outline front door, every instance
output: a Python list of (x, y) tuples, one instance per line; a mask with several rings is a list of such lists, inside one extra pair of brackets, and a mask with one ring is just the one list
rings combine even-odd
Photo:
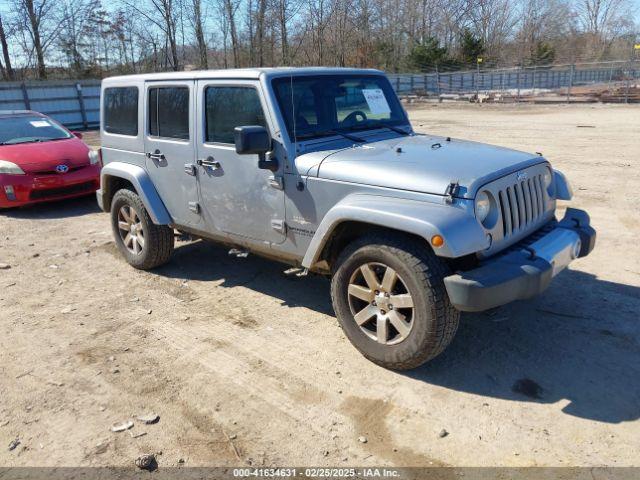
[(270, 243), (280, 243), (285, 240), (284, 221), (284, 191), (275, 179), (283, 173), (258, 168), (258, 155), (238, 155), (235, 150), (234, 139), (235, 126), (262, 125), (273, 133), (262, 97), (259, 81), (235, 81), (231, 82), (199, 80), (197, 84), (199, 117), (204, 124), (198, 135), (197, 147), (198, 169), (198, 178), (203, 215), (207, 227), (213, 231), (230, 234), (240, 240), (247, 239)]
[(194, 108), (195, 102), (194, 81), (177, 81), (175, 82), (147, 82), (145, 88), (146, 101), (145, 124), (145, 141), (146, 167), (152, 181), (167, 209), (177, 225), (189, 226), (198, 224), (201, 218), (199, 213), (195, 161), (195, 135)]

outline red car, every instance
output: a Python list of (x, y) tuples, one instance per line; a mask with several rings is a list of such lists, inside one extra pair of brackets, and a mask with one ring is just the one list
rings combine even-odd
[(54, 120), (40, 113), (31, 111), (0, 111), (0, 209), (21, 206), (29, 204), (91, 194), (99, 188), (100, 162), (99, 154), (88, 147), (80, 138), (81, 134), (71, 132)]

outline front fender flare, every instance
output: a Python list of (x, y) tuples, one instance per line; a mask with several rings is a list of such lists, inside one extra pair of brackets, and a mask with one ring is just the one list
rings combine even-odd
[[(131, 183), (142, 200), (154, 224), (163, 225), (171, 225), (173, 221), (146, 171), (140, 166), (122, 162), (111, 162), (101, 169), (101, 189), (98, 193), (99, 199), (109, 192), (104, 191), (108, 177), (113, 177), (125, 179)], [(109, 208), (105, 203), (104, 208)]]
[(489, 241), (486, 234), (473, 215), (462, 207), (445, 203), (439, 204), (390, 197), (356, 194), (345, 198), (333, 207), (324, 217), (314, 235), (301, 264), (310, 269), (318, 260), (324, 247), (339, 224), (346, 221), (355, 221), (388, 228), (420, 236), (429, 242), (433, 235), (440, 234), (445, 240), (445, 244), (439, 248), (433, 248), (437, 256), (456, 258), (489, 248)]

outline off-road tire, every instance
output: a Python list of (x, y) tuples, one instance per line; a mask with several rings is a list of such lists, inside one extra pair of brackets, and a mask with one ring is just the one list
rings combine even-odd
[[(407, 236), (383, 233), (364, 236), (349, 244), (341, 253), (335, 263), (331, 284), (331, 293), (334, 309), (341, 327), (351, 342), (366, 358), (383, 367), (395, 370), (405, 370), (417, 367), (439, 355), (449, 345), (457, 330), (460, 314), (450, 303), (443, 281), (444, 277), (450, 274), (448, 266), (432, 252), (427, 244)], [(383, 345), (368, 337), (356, 322), (349, 306), (348, 291), (350, 279), (357, 269), (369, 262), (381, 263), (394, 269), (402, 278), (413, 300), (413, 326), (406, 338), (394, 345)]]
[[(111, 219), (113, 234), (117, 247), (128, 263), (136, 269), (149, 270), (167, 263), (172, 255), (174, 244), (174, 230), (166, 225), (157, 225), (153, 223), (140, 197), (133, 191), (126, 189), (121, 189), (115, 193), (111, 203)], [(118, 225), (118, 213), (123, 206), (131, 207), (137, 212), (144, 229), (145, 243), (140, 254), (135, 254), (129, 251), (121, 237)]]

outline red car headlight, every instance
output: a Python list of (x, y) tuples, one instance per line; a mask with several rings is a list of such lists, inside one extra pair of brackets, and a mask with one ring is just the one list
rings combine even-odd
[(98, 152), (94, 150), (89, 150), (88, 155), (89, 161), (91, 165), (94, 165), (100, 163), (100, 156)]
[(24, 175), (25, 173), (19, 166), (14, 163), (4, 160), (0, 160), (0, 174), (19, 175)]

